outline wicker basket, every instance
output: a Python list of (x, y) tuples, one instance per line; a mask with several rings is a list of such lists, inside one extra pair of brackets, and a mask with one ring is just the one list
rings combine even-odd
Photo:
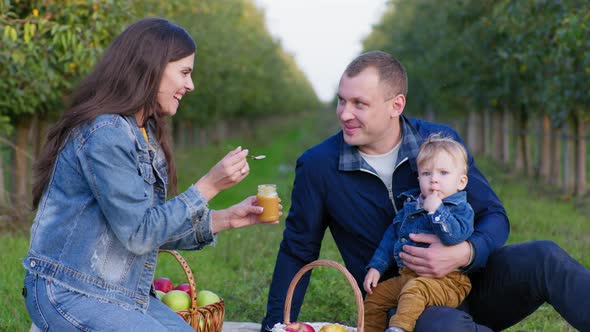
[(329, 260), (316, 260), (302, 267), (293, 278), (288, 289), (284, 309), (284, 324), (286, 325), (290, 323), (290, 318), (291, 304), (295, 287), (304, 274), (315, 267), (322, 266), (327, 266), (335, 268), (343, 274), (349, 282), (355, 294), (357, 309), (357, 332), (364, 332), (364, 308), (363, 297), (355, 279), (345, 267), (335, 261)]
[(167, 253), (171, 255), (176, 259), (183, 269), (191, 289), (191, 307), (187, 310), (176, 311), (190, 326), (194, 328), (196, 332), (221, 332), (224, 319), (225, 308), (223, 300), (206, 306), (200, 307), (197, 306), (197, 288), (194, 276), (187, 262), (178, 252), (171, 250), (160, 250), (160, 253)]

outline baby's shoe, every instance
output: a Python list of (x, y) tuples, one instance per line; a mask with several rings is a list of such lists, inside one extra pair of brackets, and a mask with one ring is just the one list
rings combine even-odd
[(407, 332), (403, 329), (398, 327), (392, 326), (394, 327), (389, 327), (384, 331), (387, 332)]

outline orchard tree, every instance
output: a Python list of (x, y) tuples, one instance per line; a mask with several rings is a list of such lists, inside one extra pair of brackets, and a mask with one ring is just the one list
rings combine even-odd
[(44, 1), (5, 1), (0, 4), (0, 35), (2, 47), (0, 51), (0, 82), (0, 126), (5, 130), (3, 136), (13, 127), (14, 137), (13, 162), (11, 176), (13, 180), (10, 200), (16, 216), (21, 218), (30, 207), (28, 190), (30, 179), (28, 172), (33, 157), (28, 139), (31, 127), (35, 122), (38, 128), (32, 132), (41, 134), (34, 137), (32, 151), (38, 152), (43, 142), (46, 124), (57, 117), (64, 109), (64, 100), (82, 75), (89, 71), (98, 57), (114, 36), (119, 33), (128, 16), (127, 3), (106, 0), (80, 1), (67, 0), (59, 1), (46, 0)]
[[(195, 92), (187, 95), (183, 101), (182, 111), (172, 119), (177, 143), (186, 144), (195, 142), (194, 133), (198, 131), (203, 141), (222, 137), (227, 130), (227, 126), (236, 125), (228, 122), (250, 123), (259, 118), (283, 114), (296, 114), (306, 109), (318, 109), (319, 101), (309, 82), (295, 63), (291, 55), (286, 54), (279, 43), (272, 38), (265, 25), (263, 12), (249, 0), (231, 1), (204, 0), (200, 1), (181, 0), (171, 3), (148, 0), (138, 13), (143, 16), (158, 16), (167, 15), (174, 21), (186, 28), (196, 41), (197, 47), (194, 72)], [(209, 129), (213, 125), (214, 132)]]
[(587, 194), (587, 145), (588, 135), (587, 128), (590, 121), (590, 96), (588, 92), (588, 82), (590, 82), (590, 24), (590, 7), (586, 1), (570, 1), (564, 13), (560, 15), (560, 19), (554, 33), (553, 43), (555, 47), (551, 49), (548, 58), (548, 65), (554, 68), (555, 75), (549, 82), (548, 89), (551, 93), (553, 111), (551, 115), (555, 122), (569, 124), (572, 129), (574, 145), (572, 150), (573, 154), (573, 172), (572, 181), (574, 194), (579, 197)]

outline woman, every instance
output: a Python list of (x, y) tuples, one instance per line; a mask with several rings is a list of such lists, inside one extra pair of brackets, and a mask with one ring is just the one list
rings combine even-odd
[(34, 203), (37, 213), (31, 232), (30, 250), (23, 263), (26, 270), (24, 294), (28, 311), (35, 325), (42, 330), (59, 331), (135, 330), (142, 331), (193, 331), (178, 315), (149, 295), (156, 265), (158, 248), (196, 250), (215, 242), (217, 233), (223, 230), (257, 224), (257, 215), (261, 213), (254, 196), (224, 210), (212, 211), (206, 205), (217, 193), (240, 182), (248, 175), (247, 150), (238, 148), (230, 152), (205, 175), (185, 191), (170, 200), (166, 200), (167, 190), (176, 193), (176, 175), (164, 117), (174, 115), (184, 94), (194, 89), (191, 75), (196, 47), (190, 35), (182, 28), (163, 19), (151, 18), (141, 20), (131, 25), (116, 38), (94, 70), (78, 87), (71, 98), (69, 108), (49, 133), (48, 142), (35, 168)]

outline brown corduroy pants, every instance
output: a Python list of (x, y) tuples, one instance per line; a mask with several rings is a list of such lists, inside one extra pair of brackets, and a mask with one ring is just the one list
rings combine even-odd
[(400, 276), (389, 279), (380, 283), (373, 289), (373, 293), (367, 295), (364, 304), (365, 314), (364, 318), (365, 324), (365, 332), (383, 332), (386, 328), (385, 324), (388, 310), (397, 305), (397, 313), (389, 320), (389, 326), (394, 326), (402, 328), (407, 331), (413, 331), (418, 318), (427, 306), (443, 306), (456, 307), (460, 305), (471, 289), (471, 284), (468, 276), (460, 272), (453, 272), (442, 278), (432, 278), (418, 277), (415, 272), (407, 268), (400, 268)]

